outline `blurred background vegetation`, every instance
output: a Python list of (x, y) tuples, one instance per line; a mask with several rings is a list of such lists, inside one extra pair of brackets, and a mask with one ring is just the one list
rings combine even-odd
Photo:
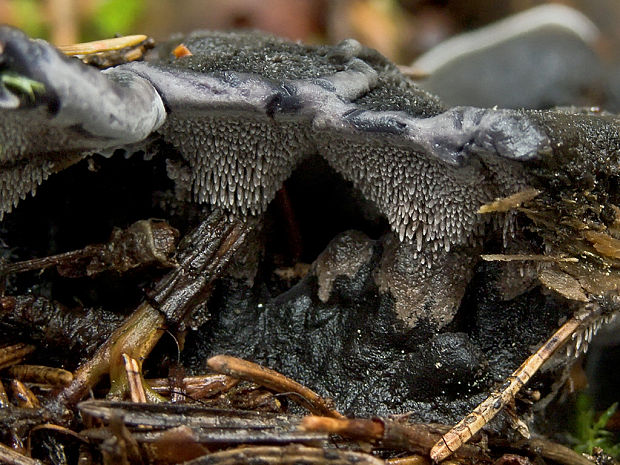
[[(377, 49), (395, 61), (405, 63), (451, 35), (480, 26), (508, 15), (547, 2), (538, 0), (377, 0), (0, 0), (0, 22), (15, 25), (27, 31), (30, 35), (44, 38), (59, 45), (109, 37), (117, 34), (144, 33), (161, 40), (174, 32), (184, 32), (200, 28), (217, 29), (246, 28), (261, 29), (296, 40), (333, 43), (347, 37), (353, 37)], [(568, 0), (558, 2), (578, 8), (585, 13), (601, 28), (605, 42), (600, 45), (604, 53), (616, 61), (620, 55), (620, 0)]]

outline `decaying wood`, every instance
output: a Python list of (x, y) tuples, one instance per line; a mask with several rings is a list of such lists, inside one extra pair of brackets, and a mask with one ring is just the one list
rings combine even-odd
[(109, 373), (112, 380), (112, 392), (118, 397), (127, 391), (127, 383), (121, 359), (123, 352), (138, 360), (145, 358), (169, 326), (181, 328), (194, 305), (207, 296), (213, 283), (221, 274), (252, 228), (251, 223), (239, 220), (231, 220), (220, 211), (216, 211), (185, 237), (178, 249), (176, 259), (178, 266), (162, 279), (148, 297), (148, 302), (144, 302), (113, 334), (97, 352), (92, 359), (82, 365), (74, 374), (74, 381), (61, 394), (62, 401), (71, 404), (77, 403), (102, 376)]
[[(197, 443), (210, 447), (231, 444), (285, 444), (294, 442), (309, 443), (318, 443), (329, 440), (325, 433), (299, 431), (299, 423), (302, 417), (292, 415), (270, 414), (265, 412), (239, 411), (228, 409), (215, 409), (203, 407), (199, 405), (169, 404), (143, 404), (123, 402), (97, 401), (84, 401), (77, 406), (84, 415), (102, 420), (106, 424), (116, 417), (122, 417), (125, 425), (133, 431), (138, 441), (151, 443), (159, 441), (166, 430), (183, 426), (190, 429)], [(91, 438), (101, 438), (101, 429), (97, 428), (84, 433)]]
[(167, 268), (174, 267), (175, 263), (171, 260), (179, 232), (163, 221), (155, 220), (141, 220), (123, 230), (115, 228), (109, 242), (102, 244), (90, 245), (82, 249), (46, 257), (0, 265), (0, 276), (56, 267), (60, 275), (68, 277), (94, 276), (105, 271), (113, 271), (120, 274), (139, 267), (154, 265)]

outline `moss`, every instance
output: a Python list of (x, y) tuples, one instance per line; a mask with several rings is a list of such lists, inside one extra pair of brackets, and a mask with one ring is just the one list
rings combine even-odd
[(605, 429), (606, 424), (616, 411), (618, 407), (618, 402), (614, 403), (601, 414), (598, 418), (592, 406), (592, 398), (582, 393), (577, 399), (576, 407), (575, 426), (574, 436), (572, 438), (574, 442), (574, 450), (581, 453), (593, 454), (593, 448), (601, 448), (606, 453), (617, 459), (620, 457), (620, 442), (615, 442), (613, 433)]

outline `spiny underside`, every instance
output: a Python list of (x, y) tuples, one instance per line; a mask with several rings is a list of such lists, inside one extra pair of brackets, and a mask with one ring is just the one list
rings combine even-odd
[(54, 163), (50, 157), (32, 157), (31, 154), (49, 150), (50, 146), (66, 146), (68, 142), (64, 136), (53, 131), (46, 130), (45, 125), (40, 125), (38, 112), (15, 112), (11, 114), (0, 113), (0, 132), (2, 133), (0, 149), (0, 220), (5, 212), (10, 212), (22, 200), (31, 193), (54, 172)]
[[(477, 241), (482, 234), (485, 220), (476, 214), (477, 208), (495, 197), (509, 194), (523, 186), (522, 173), (518, 167), (492, 169), (476, 160), (459, 167), (450, 166), (427, 153), (392, 144), (388, 127), (384, 138), (379, 129), (360, 135), (324, 128), (316, 129), (306, 122), (286, 123), (251, 116), (203, 117), (175, 115), (174, 110), (159, 133), (178, 150), (189, 164), (193, 198), (199, 202), (207, 202), (230, 210), (240, 215), (261, 213), (274, 196), (276, 191), (301, 159), (315, 153), (325, 157), (332, 166), (380, 208), (401, 240), (415, 243), (420, 252), (424, 243), (436, 251)], [(181, 41), (194, 53), (186, 59), (172, 59), (167, 52), (159, 63), (203, 73), (232, 72), (257, 74), (254, 78), (276, 83), (292, 79), (314, 79), (349, 69), (355, 59), (364, 59), (378, 75), (377, 83), (350, 103), (352, 113), (356, 111), (399, 112), (410, 118), (424, 118), (439, 115), (443, 110), (441, 104), (402, 75), (393, 64), (375, 52), (363, 48), (352, 57), (337, 47), (311, 47), (251, 33), (232, 36), (219, 33), (197, 33)]]
[(53, 163), (46, 160), (39, 160), (35, 161), (24, 161), (14, 164), (10, 167), (3, 167), (0, 171), (0, 221), (5, 212), (9, 212), (17, 205), (19, 201), (25, 199), (28, 194), (34, 195), (35, 190), (42, 182), (46, 180), (53, 171)]
[(424, 154), (387, 146), (370, 144), (362, 145), (346, 140), (330, 140), (322, 149), (331, 165), (361, 190), (365, 197), (377, 204), (386, 217), (401, 241), (414, 242), (419, 253), (426, 242), (435, 251), (442, 249), (449, 251), (452, 245), (470, 245), (481, 232), (485, 222), (476, 212), (479, 206), (508, 192), (516, 190), (523, 183), (518, 176), (519, 170), (515, 169), (515, 176), (503, 185), (496, 185), (498, 175), (476, 163), (471, 166), (451, 167)]
[[(446, 111), (439, 101), (417, 87), (383, 56), (350, 40), (335, 47), (301, 45), (258, 33), (198, 33), (160, 46), (159, 56), (146, 62), (125, 64), (101, 73), (62, 56), (47, 43), (29, 41), (23, 34), (5, 28), (0, 30), (22, 55), (4, 61), (27, 64), (19, 69), (36, 70), (37, 78), (54, 91), (59, 110), (48, 106), (50, 96), (38, 106), (46, 110), (39, 129), (19, 119), (19, 110), (4, 111), (0, 123), (1, 144), (15, 144), (0, 159), (0, 211), (6, 212), (53, 171), (51, 147), (58, 147), (59, 154), (75, 151), (74, 139), (80, 139), (78, 147), (108, 149), (144, 140), (149, 131), (174, 147), (187, 165), (187, 173), (170, 170), (181, 191), (191, 191), (195, 201), (209, 203), (241, 216), (261, 214), (282, 184), (303, 157), (316, 154), (326, 158), (331, 166), (378, 206), (401, 241), (410, 242), (418, 253), (425, 247), (434, 252), (479, 242), (487, 219), (476, 212), (482, 204), (525, 188), (530, 180), (523, 163), (549, 152), (549, 133), (563, 144), (564, 128), (544, 127), (547, 116), (508, 111), (459, 108)], [(169, 51), (182, 41), (193, 55), (176, 59)], [(96, 98), (76, 99), (74, 90), (91, 97), (94, 88), (99, 92)], [(128, 100), (126, 120), (118, 106)], [(79, 116), (91, 113), (92, 124)], [(98, 128), (106, 133), (106, 138), (92, 132)], [(584, 127), (575, 127), (575, 133), (585, 133)], [(27, 159), (28, 169), (17, 165)], [(56, 110), (64, 117), (59, 124)], [(43, 50), (38, 56), (29, 49)]]
[(215, 118), (206, 116), (198, 119), (172, 117), (160, 130), (163, 137), (182, 153), (189, 166), (189, 185), (184, 187), (191, 189), (195, 201), (215, 205), (240, 215), (256, 215), (265, 211), (269, 202), (291, 173), (292, 168), (305, 156), (314, 152), (306, 128), (294, 123), (286, 125), (275, 125), (268, 122), (241, 117), (228, 119), (225, 123)]

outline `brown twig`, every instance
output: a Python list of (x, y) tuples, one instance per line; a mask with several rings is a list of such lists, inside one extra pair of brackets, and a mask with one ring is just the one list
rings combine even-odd
[(335, 418), (316, 416), (306, 416), (301, 423), (300, 428), (305, 431), (318, 431), (327, 432), (331, 434), (336, 434), (353, 439), (369, 441), (381, 440), (383, 438), (384, 430), (383, 422), (365, 419), (357, 419)]
[(165, 320), (163, 315), (145, 302), (119, 327), (90, 360), (78, 368), (74, 375), (74, 381), (62, 391), (59, 397), (61, 401), (70, 404), (77, 403), (88, 391), (94, 385), (108, 372), (113, 380), (121, 380), (120, 370), (124, 370), (119, 362), (122, 353), (129, 353), (135, 358), (146, 357), (165, 331), (164, 326)]
[(198, 438), (189, 427), (182, 425), (162, 431), (159, 437), (148, 445), (149, 456), (158, 463), (176, 463), (188, 461), (208, 454), (209, 450), (204, 445), (200, 444)]
[(6, 275), (55, 267), (62, 276), (72, 277), (93, 276), (105, 271), (113, 271), (121, 274), (133, 269), (149, 265), (157, 265), (163, 267), (172, 267), (176, 264), (170, 259), (175, 250), (175, 245), (178, 238), (178, 231), (163, 221), (150, 219), (137, 221), (125, 229), (114, 229), (109, 240), (105, 243), (88, 245), (84, 248), (55, 255), (11, 263), (0, 266), (0, 275)]
[(522, 363), (517, 370), (512, 373), (498, 390), (494, 392), (448, 432), (434, 445), (430, 453), (432, 459), (436, 462), (440, 462), (458, 450), (508, 404), (513, 401), (515, 396), (519, 391), (551, 356), (558, 349), (565, 344), (578, 328), (583, 327), (584, 323), (592, 319), (599, 311), (598, 306), (586, 307), (564, 323), (539, 349)]
[(8, 396), (4, 387), (4, 385), (1, 380), (0, 383), (0, 409), (9, 407), (9, 401)]
[(560, 263), (567, 262), (575, 263), (579, 261), (579, 259), (575, 257), (560, 257), (536, 254), (483, 254), (479, 256), (486, 261), (498, 261), (502, 262), (523, 261), (548, 262)]
[(140, 366), (138, 362), (125, 353), (123, 353), (122, 358), (129, 386), (129, 390), (132, 402), (142, 403), (146, 403), (147, 401), (144, 387), (142, 383)]
[(21, 454), (1, 443), (0, 444), (0, 463), (11, 465), (44, 465), (41, 461), (25, 456)]
[(521, 204), (533, 199), (539, 195), (541, 191), (531, 188), (516, 193), (507, 197), (497, 199), (489, 203), (483, 205), (479, 208), (478, 213), (481, 214), (503, 212), (508, 212), (520, 206)]
[[(142, 456), (140, 447), (135, 437), (134, 436), (125, 425), (121, 417), (113, 416), (110, 421), (109, 427), (111, 432), (115, 435), (117, 442), (122, 449), (121, 454), (126, 457), (128, 465), (143, 465), (144, 463)], [(111, 461), (110, 464), (115, 463), (119, 463), (116, 461)]]
[(17, 380), (13, 379), (11, 382), (11, 389), (17, 402), (19, 407), (35, 409), (41, 406), (39, 401), (32, 391), (25, 385), (21, 382)]
[(67, 386), (73, 381), (73, 374), (66, 370), (52, 367), (35, 365), (14, 365), (8, 369), (8, 373), (12, 376), (24, 382), (28, 382), (45, 384), (49, 384), (55, 386)]
[[(303, 419), (301, 425), (302, 429), (309, 431), (319, 431), (337, 434), (354, 439), (380, 443), (382, 447), (404, 450), (418, 454), (428, 456), (431, 448), (449, 428), (446, 426), (438, 425), (405, 423), (389, 419), (336, 419), (310, 416)], [(463, 457), (484, 458), (484, 454), (481, 448), (473, 445), (469, 445), (459, 449), (459, 456)]]
[(43, 270), (51, 267), (56, 266), (60, 263), (79, 260), (93, 256), (95, 253), (95, 249), (81, 249), (39, 258), (35, 258), (23, 261), (6, 264), (0, 267), (0, 274), (7, 275), (37, 270)]
[[(239, 380), (226, 375), (217, 374), (208, 375), (185, 377), (180, 380), (180, 386), (187, 396), (195, 400), (214, 396), (228, 391), (239, 383)], [(158, 393), (164, 395), (169, 395), (175, 387), (170, 385), (170, 380), (166, 378), (150, 379), (146, 380), (153, 390)]]
[(7, 346), (0, 349), (0, 370), (16, 364), (20, 363), (24, 358), (35, 350), (34, 346), (21, 343)]
[(383, 461), (371, 455), (362, 453), (343, 450), (317, 448), (298, 445), (290, 445), (282, 447), (265, 446), (251, 447), (242, 447), (209, 454), (186, 463), (186, 465), (222, 465), (226, 464), (247, 465), (259, 463), (266, 465), (292, 465), (301, 463), (309, 465), (384, 465)]
[(132, 47), (138, 45), (149, 37), (145, 35), (129, 35), (126, 36), (100, 40), (68, 45), (63, 45), (56, 47), (63, 53), (70, 56), (90, 54), (113, 50), (120, 50), (127, 47)]
[(207, 361), (207, 365), (213, 370), (230, 376), (255, 383), (280, 393), (294, 393), (289, 398), (316, 414), (334, 418), (344, 418), (344, 416), (335, 410), (329, 401), (308, 388), (277, 372), (254, 363), (227, 355), (219, 355), (211, 358)]
[(184, 238), (177, 251), (178, 267), (168, 273), (148, 296), (150, 302), (144, 302), (112, 335), (93, 357), (76, 371), (73, 383), (61, 393), (61, 401), (71, 404), (77, 403), (100, 378), (109, 372), (112, 384), (110, 393), (120, 397), (127, 387), (121, 355), (125, 353), (138, 360), (144, 360), (170, 324), (181, 329), (195, 306), (208, 296), (214, 281), (222, 275), (231, 258), (243, 243), (254, 223), (231, 219), (219, 211), (215, 211), (204, 221)]
[[(533, 454), (538, 455), (563, 465), (593, 465), (593, 462), (582, 455), (563, 445), (550, 441), (542, 439), (530, 439), (516, 445), (515, 449), (526, 451)], [(508, 447), (515, 447), (505, 441), (493, 441), (493, 445), (504, 445)]]
[(43, 423), (45, 424), (36, 425), (29, 431), (27, 441), (27, 450), (32, 450), (32, 435), (37, 431), (54, 431), (54, 432), (69, 436), (83, 443), (88, 443), (87, 439), (80, 434), (75, 432), (68, 428), (60, 425), (48, 423)]
[(421, 455), (409, 455), (409, 456), (387, 459), (385, 462), (386, 465), (431, 465), (431, 462), (428, 457)]
[(206, 220), (184, 237), (179, 245), (176, 259), (178, 266), (159, 281), (153, 291), (148, 294), (148, 298), (152, 305), (165, 315), (167, 323), (177, 329), (183, 330), (186, 321), (194, 308), (209, 296), (214, 281), (220, 277), (234, 255), (244, 242), (248, 234), (256, 226), (256, 219), (243, 220), (229, 217), (217, 209)]

